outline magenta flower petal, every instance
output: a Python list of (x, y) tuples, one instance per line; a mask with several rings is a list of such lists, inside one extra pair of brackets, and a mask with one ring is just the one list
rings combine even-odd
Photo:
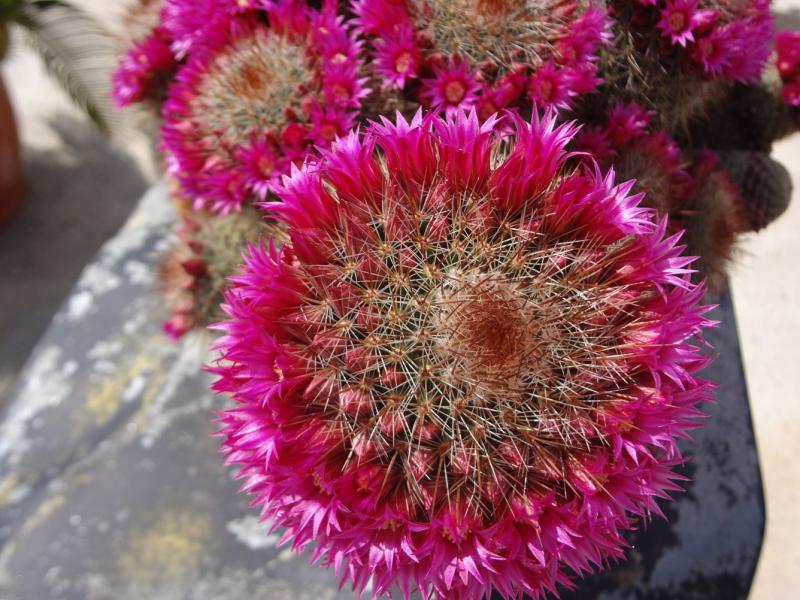
[(625, 103), (619, 102), (612, 107), (608, 114), (607, 123), (607, 128), (610, 139), (613, 144), (620, 146), (627, 144), (632, 140), (641, 136), (645, 133), (650, 123), (652, 112), (648, 111), (634, 103)]
[(706, 74), (715, 77), (721, 77), (729, 81), (750, 84), (758, 81), (771, 50), (770, 43), (774, 36), (774, 19), (769, 8), (769, 2), (756, 0), (742, 5), (727, 22), (723, 20), (713, 22), (710, 33), (698, 38), (692, 52), (693, 59), (701, 65)]
[(429, 107), (442, 110), (447, 114), (453, 114), (457, 111), (472, 108), (475, 104), (479, 87), (476, 71), (469, 69), (465, 61), (451, 59), (446, 65), (434, 67), (434, 77), (423, 81), (423, 89), (422, 96), (426, 101)]
[(800, 32), (796, 31), (781, 31), (776, 33), (775, 38), (775, 44), (777, 55), (777, 67), (782, 79), (786, 81), (797, 78), (798, 74), (798, 65), (800, 65)]
[(413, 79), (418, 76), (422, 59), (422, 54), (414, 37), (413, 30), (410, 26), (396, 28), (392, 36), (376, 42), (375, 59), (375, 72), (383, 78), (382, 86), (402, 88), (408, 79)]

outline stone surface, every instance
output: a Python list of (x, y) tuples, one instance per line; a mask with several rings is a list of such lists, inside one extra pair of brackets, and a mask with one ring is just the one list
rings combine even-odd
[(8, 87), (17, 117), (23, 148), (25, 195), (21, 209), (12, 221), (0, 227), (0, 401), (2, 407), (23, 364), (84, 267), (125, 221), (153, 179), (153, 171), (143, 158), (134, 158), (134, 149), (142, 147), (138, 140), (126, 139), (114, 144), (91, 128), (81, 111), (72, 105), (54, 79), (47, 75), (43, 62), (19, 34), (13, 38), (11, 55), (0, 63), (0, 71)]
[[(270, 534), (240, 495), (219, 455), (211, 412), (224, 404), (208, 392), (209, 377), (201, 369), (210, 340), (206, 335), (191, 335), (175, 345), (159, 331), (165, 315), (153, 275), (160, 251), (165, 249), (174, 218), (163, 188), (156, 187), (145, 198), (123, 230), (106, 245), (86, 270), (30, 359), (8, 404), (0, 415), (0, 597), (4, 600), (262, 599), (349, 598), (354, 595), (337, 591), (334, 576), (277, 547), (278, 534)], [(685, 471), (693, 480), (688, 492), (664, 507), (669, 520), (656, 519), (633, 536), (628, 560), (585, 582), (571, 598), (678, 599), (733, 599), (746, 597), (759, 552), (764, 522), (763, 496), (732, 309), (726, 297), (717, 314), (723, 325), (710, 336), (721, 356), (707, 376), (720, 383), (719, 402), (707, 408), (712, 416), (685, 452), (694, 458)]]

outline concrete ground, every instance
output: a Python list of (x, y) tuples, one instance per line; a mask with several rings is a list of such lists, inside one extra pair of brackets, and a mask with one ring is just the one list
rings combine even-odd
[(774, 155), (790, 170), (795, 186), (792, 203), (787, 213), (765, 230), (742, 241), (738, 260), (732, 274), (732, 285), (751, 407), (761, 461), (767, 504), (767, 529), (765, 542), (751, 597), (755, 600), (800, 598), (800, 462), (795, 454), (800, 451), (800, 314), (797, 309), (800, 288), (800, 137), (797, 133), (793, 138), (776, 145)]
[[(10, 226), (0, 232), (0, 403), (24, 360), (82, 269), (101, 244), (117, 230), (156, 174), (142, 140), (127, 140), (124, 147), (111, 145), (93, 131), (44, 72), (36, 56), (19, 47), (1, 67), (20, 120), (28, 194), (22, 212)], [(747, 378), (765, 485), (768, 516), (765, 544), (751, 596), (755, 600), (795, 598), (800, 585), (800, 463), (795, 452), (800, 453), (800, 314), (796, 309), (800, 284), (800, 135), (776, 145), (775, 155), (790, 169), (797, 187), (789, 212), (763, 232), (743, 240), (732, 280)], [(799, 28), (800, 0), (777, 0), (776, 7), (784, 15), (780, 21)], [(100, 0), (82, 0), (106, 20), (119, 10), (118, 5)]]

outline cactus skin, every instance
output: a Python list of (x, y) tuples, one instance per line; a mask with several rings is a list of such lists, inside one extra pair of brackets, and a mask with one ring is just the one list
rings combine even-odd
[(728, 90), (724, 97), (712, 107), (707, 116), (693, 119), (686, 134), (679, 134), (683, 146), (691, 146), (693, 140), (701, 140), (704, 145), (717, 151), (748, 150), (770, 153), (773, 143), (794, 133), (800, 126), (800, 110), (787, 105), (781, 101), (778, 90), (766, 84), (755, 86), (737, 85)]
[(414, 91), (402, 90), (392, 87), (382, 87), (380, 78), (374, 75), (369, 79), (368, 88), (372, 91), (366, 98), (362, 106), (363, 119), (369, 121), (377, 121), (382, 116), (393, 115), (398, 112), (409, 118), (420, 108), (420, 103), (414, 99), (419, 93), (417, 89), (419, 87), (418, 82), (410, 83), (406, 86)]

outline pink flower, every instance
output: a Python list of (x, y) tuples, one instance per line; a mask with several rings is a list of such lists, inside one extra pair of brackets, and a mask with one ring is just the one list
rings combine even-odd
[(794, 79), (798, 76), (798, 64), (800, 64), (800, 32), (796, 31), (781, 31), (776, 33), (775, 38), (775, 44), (777, 55), (777, 67), (782, 79), (786, 81)]
[(392, 32), (412, 26), (412, 23), (405, 0), (352, 0), (351, 3), (353, 12), (356, 16), (354, 23), (357, 31), (365, 34), (392, 37)]
[(716, 28), (709, 35), (698, 40), (692, 51), (692, 56), (695, 61), (699, 63), (707, 74), (715, 77), (719, 77), (723, 75), (723, 71), (729, 68), (732, 59), (732, 55), (735, 49), (725, 28)]
[(434, 67), (434, 78), (423, 80), (423, 88), (422, 97), (427, 101), (427, 106), (439, 110), (444, 110), (448, 115), (460, 109), (468, 109), (474, 106), (479, 88), (476, 72), (469, 69), (466, 62), (451, 58), (447, 65)]
[(650, 123), (652, 113), (646, 110), (642, 107), (632, 102), (626, 104), (620, 101), (615, 104), (609, 112), (606, 125), (610, 141), (616, 146), (621, 146), (625, 145), (635, 138), (639, 137), (645, 133)]
[[(579, 66), (574, 68), (568, 67), (559, 67), (552, 61), (548, 61), (532, 74), (528, 81), (528, 94), (532, 101), (541, 107), (571, 108), (573, 99), (583, 91), (588, 91), (585, 78), (588, 73)], [(595, 84), (594, 71), (592, 68), (588, 83), (592, 89)]]
[(359, 77), (358, 67), (360, 63), (354, 60), (348, 60), (341, 55), (341, 60), (328, 61), (321, 69), (321, 75), (323, 82), (323, 95), (326, 103), (343, 108), (358, 109), (369, 92), (366, 86), (366, 78)]
[(343, 135), (355, 125), (355, 121), (354, 114), (336, 106), (332, 105), (328, 105), (323, 108), (320, 104), (316, 103), (310, 107), (310, 117), (312, 125), (310, 136), (314, 143), (322, 147), (326, 147), (330, 145), (336, 137)]
[[(170, 170), (198, 207), (207, 206), (220, 213), (237, 210), (254, 195), (259, 197), (277, 177), (284, 174), (291, 160), (302, 160), (315, 142), (320, 143), (329, 128), (317, 118), (318, 107), (325, 104), (328, 115), (339, 119), (334, 124), (336, 134), (351, 123), (350, 113), (359, 107), (367, 92), (360, 76), (357, 43), (334, 13), (319, 13), (294, 0), (282, 0), (268, 5), (269, 26), (264, 23), (267, 14), (252, 9), (240, 16), (223, 16), (206, 25), (202, 38), (193, 45), (191, 54), (170, 89), (164, 108), (163, 145), (169, 158)], [(275, 171), (259, 183), (257, 174), (266, 159), (271, 162)], [(251, 146), (253, 139), (270, 139), (270, 152), (280, 152), (279, 156), (268, 155), (266, 146)]]
[(587, 154), (590, 160), (596, 160), (600, 165), (610, 164), (616, 153), (606, 130), (600, 127), (583, 127), (577, 134), (574, 139), (574, 147), (579, 151)]
[(375, 51), (375, 71), (383, 78), (382, 87), (391, 87), (402, 88), (408, 79), (414, 79), (418, 77), (422, 56), (413, 34), (413, 29), (409, 26), (396, 29), (396, 35), (377, 41)]
[[(567, 95), (553, 98), (547, 105), (567, 105), (566, 97), (594, 91), (598, 83), (597, 66), (599, 48), (611, 40), (611, 21), (605, 6), (568, 0), (543, 7), (534, 2), (514, 2), (507, 0), (468, 2), (407, 2), (403, 0), (352, 0), (356, 29), (364, 35), (367, 58), (381, 87), (396, 89), (401, 111), (418, 105), (451, 111), (480, 104), (480, 114), (490, 114), (493, 106), (529, 110), (530, 104), (522, 89), (510, 103), (507, 96), (486, 97), (477, 95), (478, 83), (489, 89), (508, 88), (508, 78), (518, 78), (524, 81), (544, 64), (551, 63), (570, 69), (557, 81), (539, 82), (545, 87), (552, 83), (566, 91), (565, 79), (570, 79)], [(422, 78), (422, 85), (408, 85), (408, 81), (417, 77)]]
[(195, 45), (203, 40), (206, 30), (210, 27), (214, 27), (218, 21), (228, 19), (235, 15), (247, 13), (252, 10), (262, 10), (276, 7), (284, 12), (292, 5), (299, 5), (299, 0), (163, 0), (162, 24), (170, 32), (172, 39), (172, 48), (177, 57), (183, 59), (190, 53)]
[(618, 184), (595, 166), (565, 170), (574, 124), (556, 125), (554, 113), (526, 122), (511, 112), (514, 136), (502, 133), (493, 117), (482, 125), (476, 114), (457, 111), (445, 118), (417, 114), (411, 121), (382, 119), (361, 137), (354, 132), (338, 140), (317, 162), (294, 168), (279, 192), (282, 202), (264, 205), (286, 223), (291, 241), (282, 246), (254, 244), (227, 294), (215, 390), (231, 395), (236, 406), (220, 413), (222, 448), (264, 519), (285, 530), (282, 540), (299, 553), (312, 546), (312, 561), (329, 567), (361, 593), (369, 582), (376, 597), (398, 591), (406, 599), (417, 589), (424, 598), (477, 600), (494, 590), (507, 597), (537, 596), (623, 554), (623, 531), (660, 510), (654, 501), (681, 487), (672, 467), (683, 461), (676, 443), (701, 415), (696, 404), (709, 399), (711, 386), (695, 374), (710, 361), (695, 346), (708, 322), (698, 304), (704, 289), (689, 282), (691, 258), (682, 258), (677, 236), (665, 237), (665, 224), (629, 194), (633, 182)]
[(279, 183), (281, 174), (287, 171), (286, 164), (287, 160), (276, 147), (275, 141), (266, 136), (255, 136), (250, 144), (239, 149), (237, 156), (243, 178), (243, 186), (252, 194), (261, 200), (265, 199), (268, 192), (274, 189)]
[(658, 24), (658, 28), (662, 31), (662, 35), (670, 38), (672, 44), (678, 44), (685, 47), (688, 42), (694, 41), (693, 29), (703, 18), (697, 9), (697, 0), (667, 0), (665, 7), (661, 10), (661, 18)]
[(168, 320), (163, 323), (162, 330), (168, 337), (174, 341), (177, 341), (190, 331), (195, 328), (195, 323), (191, 315), (187, 312), (177, 311)]
[(785, 84), (781, 91), (781, 97), (785, 103), (791, 106), (800, 106), (800, 82), (794, 81), (787, 84)]
[(558, 52), (559, 62), (572, 64), (586, 62), (595, 62), (597, 58), (597, 53), (601, 45), (610, 43), (612, 35), (611, 30), (612, 21), (605, 10), (597, 6), (590, 6), (585, 12), (572, 22), (564, 27), (563, 37), (559, 39), (556, 45)]
[(583, 64), (568, 65), (564, 67), (569, 76), (571, 90), (579, 96), (595, 92), (597, 88), (603, 81), (598, 75), (596, 65), (592, 63), (581, 63)]
[(524, 93), (526, 81), (525, 70), (520, 68), (513, 71), (501, 77), (495, 84), (493, 90), (493, 94), (496, 98), (499, 107), (505, 107), (512, 106), (519, 98)]
[[(343, 27), (342, 21), (328, 2), (325, 3), (326, 7), (322, 12), (308, 10), (308, 3), (303, 0), (256, 0), (268, 14), (271, 28), (277, 33), (283, 36), (298, 39), (305, 37), (310, 31), (313, 25), (315, 30), (312, 34), (313, 40), (311, 44), (316, 51), (321, 51), (327, 40), (348, 39)], [(319, 27), (328, 28), (329, 32), (320, 32)], [(238, 0), (216, 0), (224, 2), (234, 2)], [(349, 54), (348, 50), (343, 50), (344, 54)]]
[(119, 65), (113, 74), (113, 96), (117, 106), (122, 107), (145, 100), (150, 97), (156, 97), (161, 90), (157, 89), (159, 83), (164, 84), (177, 67), (177, 62), (169, 46), (169, 39), (165, 31), (160, 27), (153, 30), (151, 35), (142, 40), (135, 43), (122, 57)]
[(732, 82), (753, 83), (758, 80), (770, 53), (770, 41), (773, 37), (774, 27), (773, 18), (770, 12), (768, 3), (753, 3), (749, 11), (739, 18), (723, 24), (717, 23), (708, 35), (698, 39), (692, 53), (694, 60), (700, 64), (708, 75), (720, 77)]
[(738, 20), (726, 25), (726, 35), (735, 51), (731, 53), (729, 65), (723, 67), (723, 74), (728, 80), (748, 84), (756, 83), (760, 77), (771, 51), (771, 41), (774, 35), (774, 27), (772, 15), (768, 11), (766, 14)]
[(163, 25), (170, 32), (172, 39), (172, 49), (176, 56), (181, 59), (188, 55), (195, 43), (203, 39), (203, 35), (207, 27), (212, 25), (220, 19), (228, 17), (232, 13), (233, 3), (226, 0), (164, 0), (163, 17)]

